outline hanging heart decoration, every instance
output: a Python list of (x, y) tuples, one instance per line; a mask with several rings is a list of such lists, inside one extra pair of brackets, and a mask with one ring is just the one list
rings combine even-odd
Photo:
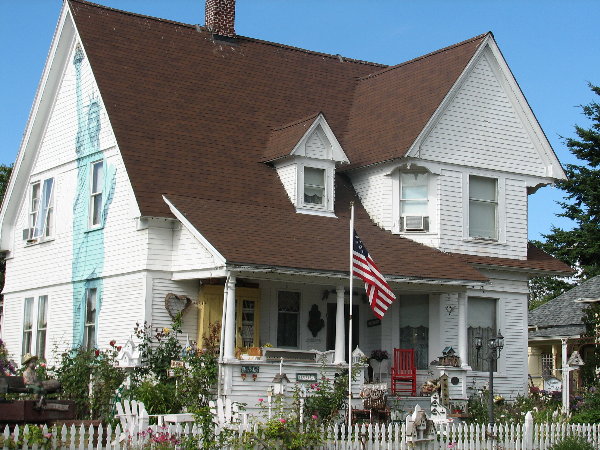
[(183, 313), (188, 307), (191, 303), (191, 299), (187, 296), (183, 295), (177, 295), (173, 293), (168, 293), (165, 298), (165, 307), (171, 318), (175, 319), (179, 315)]

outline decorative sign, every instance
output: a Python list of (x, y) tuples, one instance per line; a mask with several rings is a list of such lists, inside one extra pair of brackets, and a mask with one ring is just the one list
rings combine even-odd
[(191, 299), (189, 297), (182, 295), (177, 295), (173, 293), (168, 293), (165, 298), (165, 307), (171, 318), (175, 318), (180, 314), (184, 312), (191, 303)]
[(551, 377), (544, 380), (544, 390), (548, 391), (549, 392), (562, 391), (562, 381), (554, 377)]
[(173, 368), (184, 368), (185, 366), (185, 362), (183, 361), (171, 360), (171, 364), (170, 367)]
[(367, 320), (367, 327), (371, 327), (380, 326), (381, 324), (381, 320), (376, 318), (377, 319), (373, 319)]
[(256, 366), (242, 365), (241, 368), (241, 373), (244, 374), (256, 374), (260, 372), (260, 366)]
[(296, 381), (299, 382), (317, 382), (318, 378), (317, 377), (317, 373), (296, 373)]

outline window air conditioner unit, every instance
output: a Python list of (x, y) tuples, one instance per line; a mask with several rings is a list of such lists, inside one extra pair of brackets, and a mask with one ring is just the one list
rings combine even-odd
[(34, 232), (34, 228), (26, 228), (22, 230), (22, 239), (25, 241), (31, 241), (33, 238)]
[(426, 218), (423, 216), (404, 216), (404, 231), (425, 231), (425, 224)]

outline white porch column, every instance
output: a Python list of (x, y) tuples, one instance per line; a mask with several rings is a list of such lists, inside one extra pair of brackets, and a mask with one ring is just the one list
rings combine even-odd
[(345, 334), (344, 311), (344, 287), (339, 285), (336, 289), (337, 299), (336, 322), (336, 336), (335, 343), (334, 364), (340, 364), (345, 362), (345, 347), (346, 343)]
[(458, 352), (461, 362), (461, 367), (469, 367), (468, 358), (468, 348), (469, 344), (467, 341), (467, 299), (466, 292), (462, 292), (458, 294)]
[(224, 361), (235, 359), (235, 291), (236, 279), (235, 275), (231, 274), (230, 275), (226, 286), (227, 290), (226, 306), (225, 323), (224, 350)]
[(563, 413), (568, 414), (570, 409), (570, 368), (568, 364), (568, 359), (567, 338), (561, 339), (562, 345), (562, 407)]

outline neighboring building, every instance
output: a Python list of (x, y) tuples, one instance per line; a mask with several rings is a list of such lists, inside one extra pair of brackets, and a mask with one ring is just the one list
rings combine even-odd
[[(454, 370), (460, 384), (450, 386), (453, 398), (466, 398), (468, 387), (486, 384), (488, 366), (476, 353), (472, 338), (502, 332), (506, 339), (495, 379), (496, 390), (508, 397), (523, 393), (527, 385), (527, 282), (531, 276), (570, 274), (570, 268), (527, 243), (527, 195), (564, 177), (563, 170), (504, 60), (490, 32), (393, 67), (358, 61), (234, 35), (232, 1), (210, 1), (206, 28), (124, 12), (78, 0), (66, 0), (2, 209), (0, 244), (7, 257), (3, 336), (12, 355), (32, 352), (53, 360), (54, 351), (76, 346), (105, 347), (112, 338), (124, 344), (137, 321), (164, 327), (171, 322), (164, 305), (167, 294), (189, 297), (195, 303), (183, 313), (184, 332), (200, 341), (209, 323), (225, 319), (223, 392), (253, 405), (279, 369), (279, 356), (291, 382), (301, 373), (334, 372), (344, 366), (347, 331), (340, 325), (348, 313), (349, 202), (356, 203), (356, 229), (398, 298), (379, 323), (371, 311), (360, 282), (355, 283), (353, 342), (368, 355), (375, 349), (416, 348), (419, 384), (428, 377), (429, 362), (437, 358), (445, 347), (454, 347), (463, 364)], [(260, 370), (256, 378), (240, 376), (242, 362), (236, 358), (236, 348), (268, 344), (280, 349), (270, 351), (274, 361), (252, 361)]]
[(592, 350), (589, 340), (581, 337), (585, 332), (585, 326), (582, 321), (586, 307), (595, 302), (600, 302), (600, 276), (596, 276), (585, 281), (555, 298), (529, 312), (528, 316), (529, 334), (529, 373), (534, 384), (540, 388), (544, 388), (544, 380), (551, 378), (562, 379), (563, 351), (569, 356), (577, 350), (585, 362), (587, 352)]

